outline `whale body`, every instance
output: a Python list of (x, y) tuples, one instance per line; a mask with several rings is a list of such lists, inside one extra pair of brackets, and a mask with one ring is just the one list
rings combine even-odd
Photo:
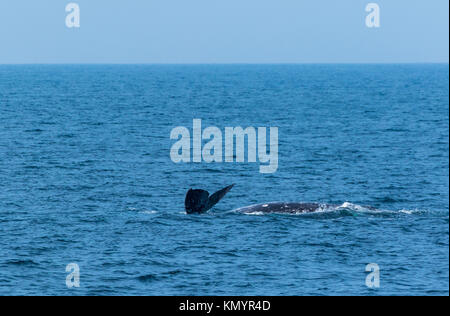
[(309, 203), (287, 202), (271, 202), (268, 203), (252, 205), (236, 209), (235, 212), (250, 213), (286, 213), (291, 214), (308, 213), (315, 212), (322, 209), (332, 207), (337, 207), (337, 205), (324, 204), (314, 203)]

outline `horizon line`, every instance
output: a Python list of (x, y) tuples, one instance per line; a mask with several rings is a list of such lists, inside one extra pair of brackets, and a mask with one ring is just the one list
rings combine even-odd
[(18, 63), (0, 63), (0, 66), (17, 65), (17, 66), (24, 65), (162, 65), (160, 66), (169, 65), (167, 66), (176, 65), (250, 65), (396, 65), (400, 64), (409, 65), (430, 64), (441, 65), (448, 65), (450, 61), (428, 62), (417, 61), (419, 62), (260, 62), (262, 63), (254, 62), (192, 62), (194, 63), (186, 62), (165, 63), (161, 62), (150, 63), (144, 62), (132, 62), (128, 63), (126, 62), (122, 63), (116, 62), (66, 62), (34, 63), (30, 62)]

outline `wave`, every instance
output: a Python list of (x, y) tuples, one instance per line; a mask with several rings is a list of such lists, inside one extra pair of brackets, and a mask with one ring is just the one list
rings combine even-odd
[(126, 211), (136, 212), (140, 214), (144, 214), (149, 215), (157, 214), (158, 212), (157, 210), (145, 209), (140, 209), (133, 207), (127, 207)]
[(313, 217), (330, 216), (334, 217), (366, 215), (373, 216), (382, 216), (397, 215), (401, 214), (406, 215), (410, 215), (423, 213), (425, 211), (416, 209), (411, 210), (407, 209), (393, 210), (378, 209), (370, 206), (365, 206), (349, 202), (345, 202), (340, 205), (319, 204), (319, 208), (313, 212), (306, 212), (302, 211), (294, 212), (273, 212), (251, 211), (253, 210), (245, 211), (234, 210), (231, 212), (254, 216), (265, 216), (275, 214), (281, 215), (296, 216)]
[(5, 263), (9, 265), (28, 266), (33, 266), (38, 265), (35, 261), (27, 259), (13, 259), (8, 261)]
[(145, 210), (138, 213), (150, 215), (158, 213), (158, 211), (152, 210)]

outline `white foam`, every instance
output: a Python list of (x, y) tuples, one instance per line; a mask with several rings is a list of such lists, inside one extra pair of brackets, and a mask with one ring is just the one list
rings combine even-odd
[(150, 210), (146, 210), (139, 213), (146, 214), (156, 214), (157, 212), (158, 211)]
[(354, 204), (349, 202), (345, 202), (340, 206), (337, 208), (344, 208), (356, 211), (361, 211), (368, 210), (367, 208), (357, 204)]
[(266, 215), (264, 213), (264, 212), (257, 211), (255, 212), (244, 212), (245, 215), (258, 216)]

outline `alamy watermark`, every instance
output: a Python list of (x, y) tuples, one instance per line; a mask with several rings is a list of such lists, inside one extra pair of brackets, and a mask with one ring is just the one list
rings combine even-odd
[[(66, 5), (65, 10), (67, 14), (65, 22), (67, 28), (80, 28), (80, 7), (77, 3), (71, 2)], [(369, 13), (366, 17), (365, 23), (368, 28), (380, 28), (380, 6), (376, 3), (368, 3), (365, 8), (365, 11)]]
[(379, 28), (380, 26), (380, 8), (378, 4), (376, 3), (370, 3), (366, 5), (366, 9), (364, 10), (369, 13), (366, 17), (365, 23), (368, 28)]
[(74, 263), (71, 263), (66, 266), (66, 271), (68, 274), (66, 277), (66, 285), (69, 289), (74, 287), (79, 289), (80, 285), (80, 269), (78, 264)]
[[(263, 164), (259, 168), (260, 173), (268, 174), (277, 172), (278, 166), (278, 127), (269, 127), (269, 146), (267, 146), (267, 127), (248, 127), (244, 129), (240, 126), (236, 127), (225, 127), (225, 137), (220, 129), (214, 126), (208, 127), (202, 131), (202, 119), (193, 119), (192, 142), (191, 141), (191, 132), (187, 127), (179, 126), (173, 129), (170, 134), (170, 139), (177, 140), (172, 146), (170, 150), (170, 156), (172, 161), (176, 163), (204, 162), (209, 163), (213, 162), (220, 163), (224, 162), (229, 163), (235, 162), (240, 163), (245, 162), (245, 140), (247, 137), (247, 161), (250, 163), (256, 163), (258, 158), (259, 162)], [(203, 146), (203, 140), (207, 142)], [(192, 145), (192, 156), (191, 153), (191, 143)]]
[(380, 288), (380, 269), (379, 265), (375, 263), (372, 263), (367, 265), (365, 270), (369, 273), (366, 278), (366, 282), (365, 282), (367, 287), (372, 289), (375, 288)]
[(76, 3), (70, 3), (66, 5), (65, 10), (68, 13), (66, 17), (65, 22), (67, 28), (79, 28), (80, 26), (80, 8), (78, 4)]

